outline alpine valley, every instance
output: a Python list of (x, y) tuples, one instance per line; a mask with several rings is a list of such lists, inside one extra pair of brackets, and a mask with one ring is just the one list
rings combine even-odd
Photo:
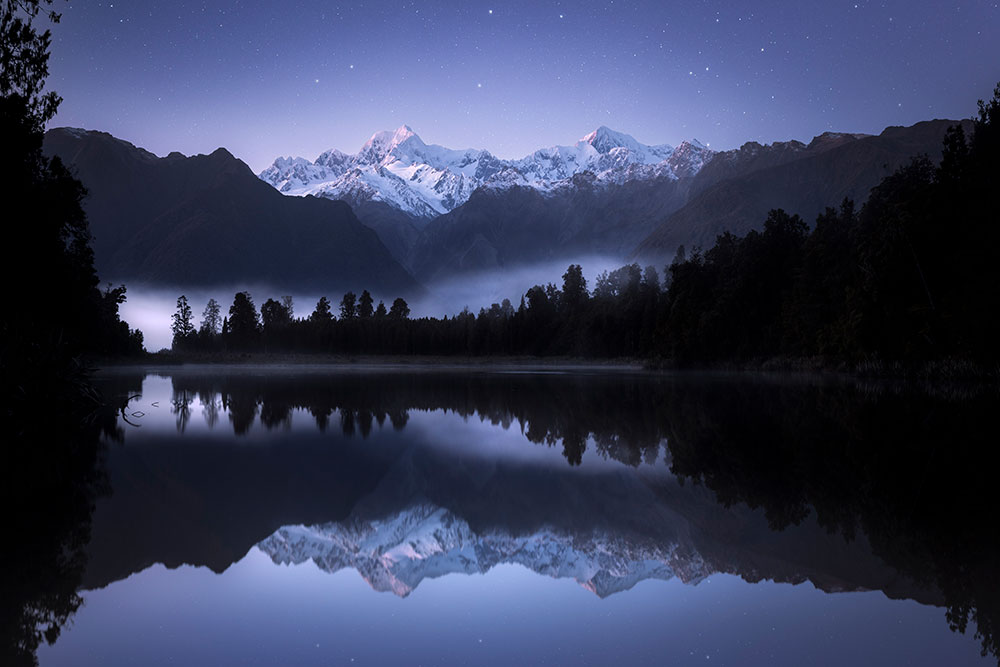
[(222, 148), (209, 155), (160, 157), (105, 133), (58, 127), (46, 133), (45, 150), (67, 162), (91, 194), (84, 205), (93, 231), (97, 269), (104, 280), (200, 286), (255, 280), (290, 288), (369, 288), (375, 292), (415, 294), (441, 280), (478, 271), (502, 270), (549, 261), (577, 262), (592, 255), (664, 266), (681, 245), (707, 247), (724, 231), (740, 234), (761, 226), (770, 208), (782, 208), (810, 222), (826, 208), (849, 198), (860, 204), (882, 178), (921, 153), (939, 161), (944, 133), (955, 121), (933, 120), (906, 127), (890, 127), (878, 135), (824, 133), (805, 143), (793, 140), (766, 145), (750, 142), (734, 150), (715, 152), (696, 140), (650, 146), (603, 126), (571, 145), (540, 149), (521, 159), (501, 159), (481, 149), (455, 150), (424, 142), (409, 126), (375, 133), (354, 155), (328, 149), (312, 161), (299, 157), (281, 157), (255, 177), (246, 165)]

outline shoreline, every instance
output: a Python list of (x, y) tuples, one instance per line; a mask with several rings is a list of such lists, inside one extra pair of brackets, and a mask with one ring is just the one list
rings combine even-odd
[(90, 364), (101, 371), (140, 368), (154, 370), (158, 368), (181, 369), (187, 368), (196, 369), (224, 368), (261, 370), (270, 368), (303, 370), (314, 369), (375, 370), (481, 370), (497, 369), (530, 371), (601, 370), (617, 372), (648, 372), (652, 370), (642, 360), (628, 359), (595, 359), (560, 357), (471, 357), (459, 356), (295, 354), (247, 353), (219, 355), (167, 355), (151, 354), (146, 357), (90, 360)]
[(540, 371), (597, 370), (656, 374), (660, 373), (722, 377), (740, 377), (793, 376), (860, 381), (883, 381), (1000, 384), (1000, 367), (956, 359), (949, 359), (908, 364), (875, 360), (857, 363), (839, 362), (814, 358), (779, 358), (740, 363), (679, 364), (665, 360), (630, 358), (601, 359), (582, 357), (372, 355), (254, 352), (248, 353), (199, 354), (195, 353), (149, 353), (143, 357), (95, 358), (87, 360), (90, 367), (104, 371), (117, 368), (172, 368), (197, 367), (203, 369), (212, 367), (293, 369), (396, 370), (535, 370)]

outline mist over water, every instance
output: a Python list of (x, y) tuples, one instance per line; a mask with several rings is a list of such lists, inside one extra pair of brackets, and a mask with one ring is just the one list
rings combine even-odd
[[(143, 332), (145, 348), (152, 353), (170, 347), (172, 342), (171, 317), (176, 312), (178, 296), (186, 296), (194, 317), (195, 326), (200, 327), (204, 310), (211, 297), (219, 303), (222, 316), (227, 316), (236, 292), (245, 291), (249, 293), (257, 310), (269, 299), (280, 300), (281, 296), (289, 295), (293, 297), (293, 317), (306, 317), (313, 311), (320, 296), (260, 285), (252, 286), (191, 287), (138, 284), (127, 286), (127, 301), (120, 306), (120, 316), (133, 328), (138, 328)], [(339, 293), (335, 300), (332, 294), (327, 296), (334, 305), (335, 312), (343, 293)]]
[(596, 256), (560, 259), (512, 268), (485, 271), (473, 274), (465, 274), (428, 285), (428, 296), (410, 304), (413, 317), (434, 317), (453, 316), (467, 307), (472, 313), (478, 313), (480, 308), (488, 308), (493, 303), (500, 303), (505, 298), (509, 299), (516, 309), (521, 298), (533, 285), (544, 285), (551, 282), (561, 289), (564, 274), (571, 263), (581, 265), (589, 289), (593, 288), (597, 275), (604, 271), (611, 271), (627, 263), (618, 257)]
[[(258, 311), (267, 300), (289, 295), (293, 297), (295, 318), (307, 317), (314, 310), (319, 297), (327, 296), (336, 315), (343, 294), (349, 290), (358, 295), (367, 287), (363, 285), (334, 288), (325, 294), (265, 285), (236, 285), (212, 287), (190, 287), (127, 283), (127, 301), (120, 306), (121, 317), (132, 327), (143, 331), (145, 349), (154, 352), (171, 346), (171, 321), (179, 295), (186, 296), (193, 313), (196, 326), (200, 326), (202, 313), (209, 299), (213, 298), (219, 303), (223, 316), (227, 315), (235, 294), (241, 291), (249, 292)], [(508, 298), (516, 309), (523, 294), (535, 284), (553, 283), (561, 288), (564, 274), (571, 263), (580, 264), (590, 290), (601, 272), (614, 270), (628, 263), (619, 258), (604, 256), (590, 256), (581, 258), (560, 259), (526, 266), (464, 275), (428, 284), (426, 296), (408, 300), (412, 318), (454, 316), (467, 307), (473, 313)], [(381, 294), (370, 290), (377, 306), (380, 299), (388, 307), (399, 294)]]

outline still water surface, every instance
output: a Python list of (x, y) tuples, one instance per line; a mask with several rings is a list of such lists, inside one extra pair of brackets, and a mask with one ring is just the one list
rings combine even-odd
[(990, 474), (973, 463), (989, 445), (996, 395), (978, 389), (937, 392), (809, 379), (660, 375), (613, 369), (479, 369), (186, 367), (174, 369), (106, 371), (100, 378), (104, 392), (127, 399), (104, 461), (109, 489), (94, 510), (79, 608), (56, 642), (37, 651), (41, 665), (219, 664), (622, 665), (707, 664), (746, 665), (993, 665), (993, 620), (998, 618), (995, 519)]

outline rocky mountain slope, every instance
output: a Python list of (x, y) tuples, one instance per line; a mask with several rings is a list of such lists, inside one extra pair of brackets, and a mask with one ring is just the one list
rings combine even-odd
[(846, 197), (861, 205), (867, 198), (869, 191), (885, 177), (917, 155), (924, 154), (939, 162), (944, 134), (956, 121), (934, 120), (919, 123), (910, 127), (890, 127), (877, 136), (831, 134), (820, 135), (807, 145), (799, 142), (788, 142), (764, 146), (752, 142), (736, 150), (716, 154), (694, 179), (690, 200), (660, 223), (637, 247), (631, 258), (649, 262), (668, 262), (680, 245), (710, 247), (721, 232), (726, 231), (739, 235), (761, 227), (769, 210), (779, 208), (798, 214), (810, 225), (827, 206), (837, 206)]
[(520, 160), (501, 160), (483, 150), (455, 151), (425, 144), (407, 127), (374, 135), (355, 156), (329, 150), (312, 163), (301, 158), (280, 158), (259, 176), (284, 192), (344, 199), (354, 206), (361, 220), (376, 230), (397, 259), (425, 284), (483, 270), (500, 270), (546, 261), (578, 261), (583, 257), (600, 256), (663, 266), (680, 245), (709, 247), (723, 230), (741, 234), (760, 226), (771, 208), (783, 208), (811, 222), (818, 213), (848, 197), (862, 204), (872, 186), (918, 153), (939, 157), (943, 134), (953, 122), (944, 120), (887, 129), (878, 136), (827, 132), (806, 143), (793, 140), (766, 145), (750, 141), (734, 151), (714, 152), (694, 141), (676, 147), (643, 145), (628, 135), (602, 127), (572, 145), (541, 149)]
[(438, 281), (485, 270), (503, 270), (540, 262), (578, 262), (592, 256), (664, 266), (680, 245), (709, 247), (721, 231), (743, 234), (762, 225), (769, 209), (783, 208), (811, 222), (820, 211), (848, 197), (862, 204), (872, 186), (918, 153), (939, 159), (942, 139), (952, 121), (938, 120), (887, 129), (878, 136), (825, 133), (808, 142), (748, 143), (735, 150), (716, 153), (695, 142), (651, 147), (603, 126), (572, 145), (542, 149), (520, 160), (502, 160), (483, 150), (453, 150), (425, 143), (408, 127), (377, 133), (354, 155), (328, 150), (313, 162), (299, 158), (280, 158), (258, 177), (222, 148), (211, 155), (186, 157), (176, 152), (161, 158), (107, 134), (62, 128), (47, 133), (46, 150), (70, 163), (91, 193), (85, 204), (95, 238), (97, 265), (103, 280), (200, 285), (254, 281), (300, 289), (320, 288), (330, 293), (363, 287), (384, 294), (413, 292)]
[(257, 178), (245, 164), (221, 148), (211, 154), (187, 157), (175, 152), (162, 158), (105, 133), (60, 127), (46, 133), (44, 151), (65, 161), (90, 193), (84, 202), (94, 240), (96, 265), (102, 280), (165, 284), (175, 286), (203, 286), (248, 283), (331, 290), (362, 287), (387, 293), (411, 293), (421, 288), (391, 255), (372, 230), (359, 222), (348, 204), (311, 197), (301, 198), (285, 197)]

